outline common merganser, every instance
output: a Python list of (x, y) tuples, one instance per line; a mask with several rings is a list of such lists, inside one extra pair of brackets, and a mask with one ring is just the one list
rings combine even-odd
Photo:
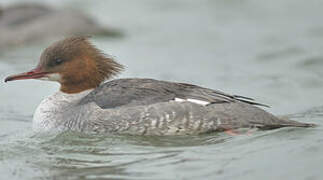
[(40, 61), (36, 68), (28, 72), (6, 77), (5, 82), (14, 80), (33, 79), (56, 81), (60, 83), (60, 91), (42, 101), (35, 112), (33, 118), (33, 129), (37, 131), (64, 131), (69, 130), (83, 132), (128, 134), (137, 135), (171, 135), (198, 134), (210, 132), (230, 130), (240, 128), (248, 128), (271, 129), (290, 126), (295, 127), (313, 127), (313, 124), (299, 122), (279, 118), (257, 107), (262, 104), (256, 103), (253, 99), (241, 96), (227, 94), (223, 92), (185, 83), (178, 83), (149, 79), (141, 79), (137, 78), (113, 80), (103, 83), (106, 79), (110, 79), (121, 71), (124, 67), (113, 59), (104, 54), (88, 41), (87, 37), (71, 37), (56, 42), (43, 51)]
[(13, 47), (24, 45), (36, 42), (39, 42), (52, 39), (56, 37), (67, 36), (75, 34), (83, 35), (92, 34), (110, 36), (117, 37), (122, 35), (122, 32), (110, 27), (105, 27), (97, 22), (91, 17), (77, 10), (65, 9), (57, 9), (41, 3), (22, 2), (24, 3), (17, 3), (4, 7), (3, 10), (0, 6), (0, 51)]

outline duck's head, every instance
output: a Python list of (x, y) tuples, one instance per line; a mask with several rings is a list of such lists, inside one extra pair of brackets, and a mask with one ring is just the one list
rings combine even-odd
[(103, 81), (112, 77), (120, 72), (124, 67), (111, 58), (104, 54), (88, 41), (87, 37), (70, 37), (56, 42), (44, 50), (41, 56), (37, 67), (28, 72), (23, 73), (10, 76), (5, 79), (5, 82), (14, 80), (35, 79), (54, 81), (58, 81), (61, 85), (60, 91), (67, 93), (76, 93), (95, 88), (100, 85)]

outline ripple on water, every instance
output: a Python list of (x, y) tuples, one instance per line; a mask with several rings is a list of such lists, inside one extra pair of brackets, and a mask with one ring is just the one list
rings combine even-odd
[(304, 54), (304, 50), (302, 48), (296, 47), (288, 47), (283, 49), (277, 50), (270, 52), (267, 51), (260, 54), (255, 58), (259, 61), (281, 61), (283, 59), (290, 57), (296, 57), (302, 54)]
[(321, 69), (322, 71), (323, 63), (323, 56), (313, 56), (315, 57), (310, 57), (303, 60), (296, 65), (300, 68), (301, 68), (313, 70), (320, 70), (317, 72), (322, 72)]

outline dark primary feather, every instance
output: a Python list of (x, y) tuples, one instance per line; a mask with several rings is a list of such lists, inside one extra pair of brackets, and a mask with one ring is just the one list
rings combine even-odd
[(267, 106), (253, 101), (253, 99), (241, 96), (227, 94), (220, 91), (210, 89), (201, 87), (194, 85), (183, 83), (175, 83), (150, 79), (119, 79), (110, 81), (105, 83), (97, 88), (79, 102), (81, 104), (85, 104), (90, 102), (94, 102), (100, 107), (105, 109), (119, 107), (123, 106), (124, 107), (143, 105), (148, 105), (157, 103), (162, 102), (167, 102), (176, 98), (187, 99), (194, 99), (211, 102), (211, 104), (218, 103), (228, 103), (238, 101), (253, 105), (258, 105)]

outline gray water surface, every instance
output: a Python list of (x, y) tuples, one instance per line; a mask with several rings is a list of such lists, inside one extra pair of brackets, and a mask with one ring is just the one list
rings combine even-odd
[[(138, 0), (120, 1), (114, 0), (104, 1), (96, 0), (88, 1), (38, 0), (59, 7), (77, 8), (95, 17), (103, 24), (124, 30), (125, 36), (121, 39), (113, 39), (102, 37), (93, 37), (92, 41), (99, 47), (125, 65), (128, 69), (119, 77), (146, 77), (172, 81), (187, 82), (253, 98), (272, 107), (265, 110), (280, 115), (288, 115), (295, 120), (315, 123), (320, 126), (313, 128), (286, 128), (269, 131), (257, 131), (232, 137), (221, 132), (198, 136), (168, 137), (148, 137), (104, 135), (89, 135), (73, 133), (51, 134), (34, 134), (31, 129), (32, 113), (43, 98), (55, 92), (59, 88), (58, 84), (34, 80), (0, 83), (0, 162), (0, 179), (231, 179), (294, 179), (319, 180), (323, 178), (322, 166), (323, 162), (323, 70), (323, 1), (315, 0), (274, 0), (270, 1), (248, 0), (202, 0), (198, 1), (188, 0)], [(45, 42), (3, 52), (0, 56), (0, 79), (4, 79), (7, 75), (29, 70), (37, 63), (40, 53), (51, 42)], [(4, 5), (19, 1), (3, 0)]]

